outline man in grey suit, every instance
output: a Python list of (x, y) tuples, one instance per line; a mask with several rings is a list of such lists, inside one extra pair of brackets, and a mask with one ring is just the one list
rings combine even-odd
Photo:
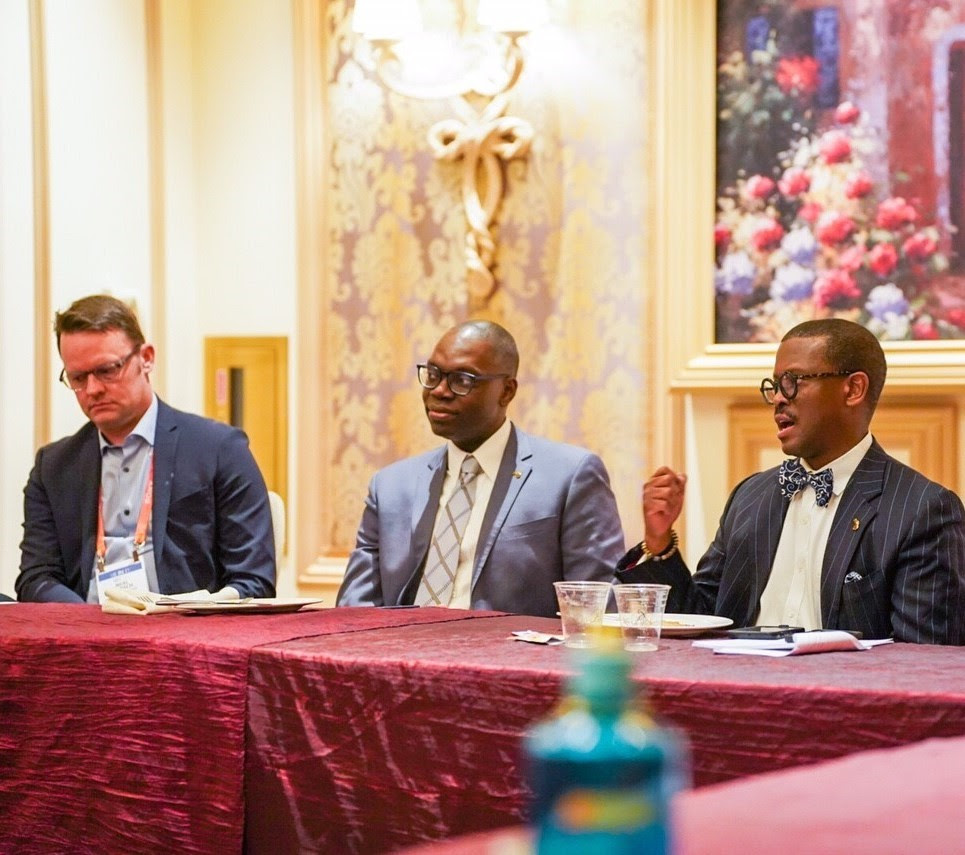
[(445, 332), (426, 363), (417, 367), (425, 409), (432, 431), (447, 440), (446, 446), (390, 465), (372, 477), (357, 538), (339, 594), (337, 605), (434, 605), (553, 616), (557, 610), (554, 580), (612, 580), (612, 568), (625, 548), (616, 504), (602, 460), (584, 449), (531, 436), (510, 423), (505, 413), (517, 390), (518, 352), (512, 336), (496, 323), (471, 320)]
[(728, 499), (715, 539), (692, 576), (679, 554), (672, 526), (682, 507), (686, 477), (662, 466), (643, 487), (644, 540), (619, 561), (617, 576), (621, 582), (664, 582), (672, 585), (667, 611), (715, 614), (733, 619), (737, 626), (783, 624), (859, 631), (869, 638), (892, 637), (900, 641), (956, 645), (965, 644), (965, 512), (958, 496), (886, 454), (868, 430), (885, 379), (886, 361), (878, 340), (861, 325), (838, 318), (802, 322), (785, 335), (777, 351), (774, 377), (763, 379), (760, 389), (766, 403), (773, 406), (778, 439), (785, 454), (797, 458), (741, 481)]
[(73, 392), (89, 421), (77, 433), (39, 449), (26, 487), (24, 533), (16, 588), (19, 600), (78, 603), (103, 601), (106, 580), (160, 593), (216, 593), (223, 597), (274, 596), (275, 558), (267, 489), (242, 430), (169, 407), (154, 394), (149, 377), (154, 365), (154, 347), (146, 342), (134, 312), (120, 300), (103, 294), (79, 299), (55, 318), (56, 343), (64, 365), (60, 380)]

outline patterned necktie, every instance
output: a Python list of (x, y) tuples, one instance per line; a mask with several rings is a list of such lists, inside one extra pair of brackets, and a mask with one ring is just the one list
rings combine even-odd
[(824, 469), (810, 474), (798, 460), (786, 460), (781, 465), (779, 471), (779, 482), (782, 496), (789, 499), (793, 497), (797, 492), (809, 485), (814, 488), (816, 496), (816, 502), (819, 507), (825, 507), (830, 500), (833, 492), (833, 472), (829, 469)]
[(482, 470), (474, 456), (469, 455), (464, 460), (460, 469), (459, 485), (437, 516), (425, 570), (415, 600), (416, 606), (437, 605), (448, 606), (453, 594), (456, 571), (459, 561), (460, 546), (471, 512), (474, 500), (477, 476)]

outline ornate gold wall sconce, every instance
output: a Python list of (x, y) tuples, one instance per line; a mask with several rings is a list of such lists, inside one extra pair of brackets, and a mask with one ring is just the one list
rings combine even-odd
[[(460, 4), (461, 20), (457, 33), (430, 32), (423, 30), (418, 0), (356, 0), (352, 28), (373, 45), (377, 72), (386, 86), (399, 94), (420, 99), (452, 99), (455, 117), (437, 122), (428, 130), (428, 143), (435, 158), (461, 164), (461, 194), (467, 227), (465, 253), (470, 307), (476, 309), (485, 306), (497, 286), (493, 272), (496, 247), (492, 224), (504, 193), (504, 162), (526, 156), (533, 138), (533, 128), (527, 120), (507, 115), (510, 93), (524, 69), (525, 57), (518, 40), (547, 20), (546, 0), (481, 0)], [(435, 67), (435, 75), (406, 74), (414, 63), (426, 65), (429, 58)]]

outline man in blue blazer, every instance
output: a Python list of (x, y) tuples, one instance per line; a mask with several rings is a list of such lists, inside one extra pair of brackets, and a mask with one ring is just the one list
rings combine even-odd
[(691, 576), (678, 551), (672, 524), (681, 511), (686, 477), (662, 466), (645, 485), (643, 499), (645, 539), (619, 562), (617, 576), (621, 582), (664, 582), (672, 585), (667, 611), (713, 614), (731, 618), (737, 626), (783, 624), (858, 631), (868, 638), (894, 637), (898, 641), (959, 645), (965, 643), (965, 512), (958, 496), (886, 454), (868, 430), (885, 379), (886, 361), (878, 340), (863, 326), (836, 318), (801, 323), (786, 334), (777, 351), (774, 377), (762, 380), (761, 391), (772, 412), (783, 452), (796, 459), (741, 481), (728, 499), (715, 539)]
[[(472, 320), (446, 332), (425, 364), (418, 367), (426, 414), (433, 432), (448, 441), (441, 448), (389, 465), (372, 477), (358, 534), (337, 600), (338, 605), (435, 605), (553, 616), (558, 609), (553, 582), (561, 580), (612, 580), (612, 568), (625, 548), (621, 525), (605, 467), (599, 457), (583, 449), (531, 436), (508, 422), (505, 413), (517, 390), (518, 353), (512, 335), (495, 323)], [(471, 475), (473, 500), (454, 512), (450, 499), (464, 488), (464, 466), (474, 460), (479, 474)], [(457, 523), (461, 513), (465, 518), (464, 530), (445, 541), (447, 525)]]
[(136, 317), (126, 303), (99, 295), (80, 299), (56, 318), (57, 342), (64, 365), (61, 380), (73, 391), (90, 421), (75, 434), (40, 449), (25, 489), (24, 541), (16, 590), (20, 601), (97, 602), (96, 568), (124, 565), (139, 556), (147, 586), (158, 593), (219, 592), (226, 596), (274, 596), (275, 562), (271, 520), (266, 487), (243, 432), (227, 425), (170, 408), (155, 396), (148, 378), (154, 362), (154, 347), (145, 341)]

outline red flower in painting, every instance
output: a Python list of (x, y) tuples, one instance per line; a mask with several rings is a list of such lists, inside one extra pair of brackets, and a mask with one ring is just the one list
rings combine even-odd
[(825, 133), (821, 138), (819, 144), (819, 149), (822, 159), (828, 164), (843, 162), (851, 156), (852, 147), (850, 137), (844, 132), (837, 130), (832, 130)]
[(933, 255), (937, 250), (937, 243), (933, 238), (924, 232), (918, 232), (907, 239), (903, 244), (902, 248), (905, 255), (911, 260), (921, 262), (925, 261)]
[(724, 224), (719, 223), (715, 225), (714, 232), (714, 238), (715, 246), (720, 248), (726, 246), (729, 242), (731, 238), (731, 230)]
[(869, 175), (862, 171), (858, 171), (849, 176), (845, 183), (844, 190), (845, 196), (850, 199), (855, 199), (862, 198), (868, 194), (873, 187), (873, 182)]
[(860, 109), (848, 100), (839, 104), (835, 111), (835, 121), (841, 124), (850, 124), (854, 122), (860, 117), (861, 113)]
[(751, 198), (764, 199), (771, 195), (775, 187), (775, 182), (770, 178), (759, 174), (751, 177), (745, 182), (745, 192)]
[(952, 308), (947, 313), (947, 320), (954, 325), (962, 329), (965, 329), (965, 309), (959, 308)]
[(813, 293), (815, 301), (820, 308), (844, 308), (861, 296), (861, 292), (850, 273), (843, 270), (833, 270), (821, 275), (815, 284)]
[(818, 60), (811, 56), (798, 56), (796, 57), (782, 57), (778, 62), (775, 74), (775, 79), (780, 89), (786, 94), (808, 95), (814, 93), (818, 88), (820, 64)]
[(869, 266), (875, 273), (882, 277), (887, 276), (896, 268), (898, 261), (898, 255), (894, 246), (890, 243), (879, 243), (871, 249), (868, 256)]
[(838, 267), (843, 270), (853, 273), (860, 269), (865, 257), (865, 250), (863, 246), (859, 244), (855, 244), (842, 252), (838, 259)]
[(751, 243), (756, 250), (763, 251), (778, 243), (784, 235), (784, 230), (780, 224), (774, 219), (769, 217), (762, 217), (753, 231), (750, 238)]
[(907, 224), (914, 224), (918, 218), (918, 214), (915, 208), (902, 197), (890, 197), (879, 204), (875, 223), (882, 228), (892, 230), (898, 229)]
[(936, 340), (940, 338), (940, 333), (932, 321), (927, 318), (921, 318), (912, 325), (912, 335), (915, 340)]
[(815, 228), (816, 236), (821, 243), (827, 246), (833, 246), (849, 238), (854, 231), (855, 225), (852, 219), (848, 216), (835, 211), (826, 211), (819, 216)]
[(799, 167), (791, 167), (785, 171), (778, 184), (780, 191), (786, 196), (791, 198), (796, 197), (810, 188), (810, 177), (806, 171)]

